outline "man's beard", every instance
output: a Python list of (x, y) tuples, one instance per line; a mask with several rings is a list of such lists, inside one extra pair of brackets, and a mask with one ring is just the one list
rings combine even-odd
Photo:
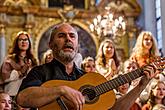
[[(64, 47), (60, 49), (56, 43), (54, 46), (54, 50), (53, 48), (54, 52), (53, 53), (55, 57), (56, 58), (64, 63), (68, 63), (74, 60), (75, 55), (76, 56), (78, 49), (79, 48), (74, 48), (72, 44), (68, 42), (63, 46)], [(74, 50), (71, 52), (65, 52), (63, 49), (66, 48), (70, 48)]]
[(65, 52), (62, 50), (60, 50), (58, 54), (57, 52), (58, 55), (56, 56), (61, 60), (66, 63), (69, 62), (73, 61), (74, 57), (75, 57), (76, 53), (75, 51), (71, 52)]

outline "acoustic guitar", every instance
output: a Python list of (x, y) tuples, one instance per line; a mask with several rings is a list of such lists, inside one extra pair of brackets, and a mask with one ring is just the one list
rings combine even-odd
[[(85, 97), (85, 103), (83, 106), (83, 110), (106, 110), (110, 108), (114, 105), (116, 99), (115, 94), (112, 90), (126, 83), (128, 83), (135, 79), (144, 75), (143, 72), (144, 67), (136, 70), (123, 75), (119, 75), (119, 76), (111, 80), (107, 81), (103, 76), (98, 73), (88, 73), (84, 75), (77, 80), (73, 81), (55, 80), (51, 80), (44, 83), (42, 86), (47, 87), (51, 87), (65, 85), (80, 91)], [(73, 110), (70, 105), (69, 107), (66, 101), (65, 101), (63, 97), (58, 97), (60, 98), (55, 99), (55, 101), (44, 106), (38, 109), (41, 110)], [(158, 70), (163, 69), (165, 68), (165, 58), (161, 58), (151, 63), (150, 65), (154, 66), (154, 68)]]

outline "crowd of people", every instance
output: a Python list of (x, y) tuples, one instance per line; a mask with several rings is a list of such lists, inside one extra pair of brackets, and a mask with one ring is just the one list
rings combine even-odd
[[(82, 92), (74, 88), (67, 85), (61, 84), (54, 86), (49, 86), (47, 87), (41, 86), (45, 83), (52, 80), (62, 80), (73, 81), (81, 79), (83, 76), (91, 74), (96, 74), (102, 77), (107, 81), (113, 80), (118, 82), (115, 85), (114, 92), (116, 101), (107, 109), (118, 110), (165, 110), (165, 77), (165, 71), (160, 70), (156, 70), (154, 66), (149, 64), (159, 57), (159, 53), (156, 41), (154, 37), (151, 32), (146, 31), (142, 31), (137, 38), (135, 45), (129, 58), (124, 62), (119, 61), (116, 50), (115, 45), (111, 39), (106, 39), (102, 41), (98, 50), (96, 58), (89, 56), (82, 59), (81, 53), (78, 53), (78, 34), (76, 30), (70, 24), (66, 23), (62, 23), (53, 27), (50, 35), (49, 48), (44, 54), (40, 64), (32, 54), (30, 35), (24, 31), (20, 31), (15, 38), (13, 45), (9, 53), (4, 60), (0, 68), (1, 83), (0, 100), (0, 110), (35, 110), (53, 102), (58, 102), (59, 106), (62, 103), (64, 110), (82, 110), (86, 108), (86, 102), (87, 98)], [(108, 100), (113, 100), (112, 97), (108, 97), (107, 96)], [(95, 81), (100, 81), (97, 78), (93, 77)], [(129, 73), (136, 76), (135, 79), (134, 76), (129, 76)], [(137, 72), (138, 68), (142, 70)], [(111, 102), (104, 102), (109, 104)], [(140, 74), (138, 77), (135, 75)]]

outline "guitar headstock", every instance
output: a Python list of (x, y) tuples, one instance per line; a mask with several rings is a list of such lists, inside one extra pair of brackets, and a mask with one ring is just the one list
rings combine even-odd
[(154, 60), (151, 65), (152, 65), (156, 68), (154, 69), (161, 70), (165, 69), (165, 57), (161, 58), (163, 57), (159, 57), (155, 59)]

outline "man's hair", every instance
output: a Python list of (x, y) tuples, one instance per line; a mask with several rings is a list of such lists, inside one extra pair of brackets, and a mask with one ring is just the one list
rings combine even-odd
[(10, 95), (8, 93), (3, 90), (0, 90), (0, 95), (3, 94), (7, 94)]
[[(53, 42), (54, 37), (57, 32), (58, 28), (60, 28), (62, 25), (67, 24), (71, 26), (69, 23), (62, 22), (64, 23), (60, 23), (52, 27), (50, 33), (50, 35), (49, 44), (52, 40)], [(74, 27), (73, 26), (73, 28), (74, 28)], [(76, 29), (75, 28), (75, 30), (76, 30)]]
[(57, 32), (57, 30), (59, 27), (60, 26), (56, 25), (53, 27), (52, 28), (50, 32), (50, 37), (49, 42), (50, 44), (51, 40), (52, 42), (55, 35)]

